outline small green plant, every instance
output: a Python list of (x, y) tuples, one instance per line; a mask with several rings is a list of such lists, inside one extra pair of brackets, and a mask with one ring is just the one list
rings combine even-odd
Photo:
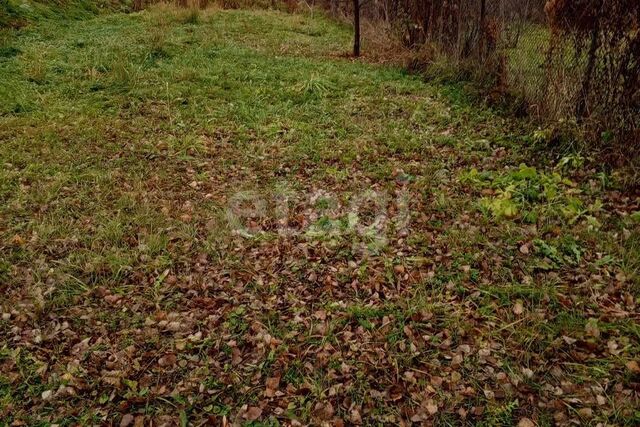
[(472, 169), (460, 176), (461, 183), (493, 190), (496, 195), (481, 198), (479, 202), (480, 209), (497, 219), (514, 219), (520, 216), (524, 221), (534, 223), (542, 213), (555, 213), (573, 222), (586, 212), (578, 198), (569, 195), (568, 189), (572, 186), (572, 182), (556, 172), (549, 174), (521, 163), (518, 169), (504, 173), (482, 172)]
[(236, 309), (230, 313), (226, 324), (230, 331), (235, 334), (240, 335), (244, 333), (249, 327), (249, 325), (245, 319), (246, 309), (241, 306)]
[(519, 212), (518, 204), (512, 199), (513, 195), (510, 191), (500, 191), (500, 193), (497, 197), (491, 198), (483, 198), (480, 202), (481, 208), (490, 212), (496, 218), (503, 218), (512, 219), (516, 217)]
[(533, 243), (537, 254), (545, 259), (536, 266), (541, 269), (548, 270), (557, 268), (561, 266), (570, 265), (579, 265), (584, 251), (577, 240), (570, 236), (564, 236), (554, 244), (540, 239), (535, 239)]
[(574, 170), (579, 169), (583, 166), (585, 162), (585, 158), (580, 154), (576, 153), (577, 154), (572, 154), (565, 156), (561, 158), (557, 165), (557, 169), (563, 169)]
[(292, 384), (293, 386), (297, 386), (301, 384), (304, 380), (303, 370), (303, 366), (300, 361), (294, 360), (289, 366), (286, 370), (282, 378), (284, 382), (288, 384)]
[(583, 143), (579, 142), (584, 140), (581, 130), (575, 119), (567, 120), (561, 119), (545, 128), (537, 130), (533, 133), (531, 138), (533, 143), (542, 149), (547, 150), (551, 147), (559, 148), (563, 153), (571, 153), (580, 152)]
[(485, 421), (479, 425), (486, 426), (509, 426), (514, 425), (513, 415), (515, 411), (519, 406), (519, 401), (516, 399), (499, 406), (490, 407), (488, 411), (488, 415)]

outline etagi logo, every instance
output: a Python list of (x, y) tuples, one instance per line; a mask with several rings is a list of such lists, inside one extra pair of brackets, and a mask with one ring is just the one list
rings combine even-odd
[(370, 250), (379, 250), (386, 246), (389, 238), (408, 235), (410, 225), (409, 196), (408, 192), (400, 190), (394, 194), (384, 191), (370, 189), (354, 193), (338, 193), (319, 190), (308, 193), (299, 192), (280, 186), (274, 192), (267, 194), (255, 191), (243, 191), (235, 193), (230, 199), (226, 212), (226, 218), (233, 234), (247, 238), (253, 238), (268, 232), (275, 232), (282, 238), (302, 237), (322, 240), (343, 239), (352, 239)]

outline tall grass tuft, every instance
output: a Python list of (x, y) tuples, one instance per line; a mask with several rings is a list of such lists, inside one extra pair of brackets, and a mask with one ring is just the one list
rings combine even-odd
[(199, 23), (200, 21), (200, 11), (201, 10), (196, 7), (192, 7), (188, 9), (188, 12), (181, 17), (180, 22), (184, 24), (195, 25)]

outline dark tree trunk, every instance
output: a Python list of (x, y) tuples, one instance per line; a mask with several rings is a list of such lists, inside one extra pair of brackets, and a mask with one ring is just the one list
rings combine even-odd
[(597, 57), (598, 44), (599, 26), (596, 24), (592, 30), (591, 35), (590, 46), (588, 54), (588, 61), (582, 84), (581, 95), (576, 110), (576, 114), (579, 119), (583, 119), (587, 112), (587, 101), (589, 94)]
[(353, 0), (354, 14), (354, 42), (353, 53), (354, 57), (360, 57), (360, 0)]
[(480, 21), (480, 40), (479, 47), (480, 59), (484, 59), (485, 55), (485, 42), (487, 37), (486, 18), (486, 0), (481, 0)]

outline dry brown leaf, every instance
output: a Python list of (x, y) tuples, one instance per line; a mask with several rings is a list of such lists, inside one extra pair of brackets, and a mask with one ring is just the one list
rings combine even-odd
[(329, 420), (333, 417), (334, 411), (333, 405), (329, 402), (324, 403), (320, 402), (318, 402), (315, 407), (315, 415), (321, 419), (325, 420)]
[(625, 365), (629, 371), (633, 372), (634, 373), (640, 373), (640, 365), (637, 361), (634, 360), (627, 362)]
[(430, 401), (427, 401), (426, 408), (429, 414), (431, 415), (435, 415), (438, 411), (438, 407), (436, 403), (432, 400), (428, 400)]
[(526, 417), (524, 417), (520, 419), (517, 425), (517, 427), (535, 427), (535, 423), (530, 419)]
[(584, 408), (580, 408), (578, 411), (578, 413), (581, 417), (586, 418), (591, 418), (593, 415), (593, 410), (590, 408), (586, 407)]
[(326, 320), (327, 314), (325, 310), (319, 310), (314, 313), (314, 317), (319, 320), (323, 321)]
[(430, 378), (430, 382), (433, 386), (437, 387), (440, 387), (443, 383), (443, 378), (438, 376), (433, 376)]
[(275, 395), (278, 390), (280, 381), (280, 377), (271, 377), (266, 380), (265, 389), (264, 395), (267, 397), (274, 397)]
[(168, 367), (173, 366), (177, 363), (177, 358), (175, 354), (170, 354), (165, 355), (158, 359), (158, 365), (162, 367)]
[(361, 415), (358, 409), (355, 408), (351, 410), (350, 415), (350, 421), (354, 424), (358, 425), (362, 424), (362, 420)]
[(514, 305), (512, 310), (515, 315), (522, 315), (524, 311), (523, 303), (522, 302), (518, 300)]
[(254, 406), (250, 406), (252, 407), (248, 407), (244, 414), (244, 418), (250, 421), (254, 421), (261, 417), (262, 413), (262, 409), (258, 407)]
[(22, 246), (25, 244), (25, 240), (19, 235), (18, 236), (17, 234), (13, 236), (11, 240), (11, 244), (15, 246)]
[(133, 423), (134, 421), (134, 416), (131, 414), (127, 414), (123, 416), (119, 425), (121, 427), (127, 427)]

